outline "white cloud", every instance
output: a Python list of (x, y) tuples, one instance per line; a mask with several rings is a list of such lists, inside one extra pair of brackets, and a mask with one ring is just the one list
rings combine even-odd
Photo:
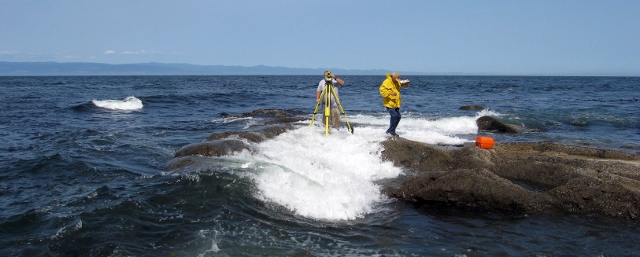
[(128, 51), (124, 51), (118, 52), (114, 50), (108, 50), (104, 52), (104, 54), (109, 55), (115, 54), (126, 55), (143, 55), (162, 54), (167, 54), (161, 51), (144, 50)]
[(122, 52), (123, 54), (134, 55), (139, 55), (156, 54), (162, 54), (162, 52), (154, 51), (143, 50), (139, 50), (137, 51), (126, 51)]

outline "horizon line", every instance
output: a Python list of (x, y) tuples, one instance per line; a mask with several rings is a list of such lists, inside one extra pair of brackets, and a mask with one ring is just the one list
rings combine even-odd
[[(100, 71), (92, 70), (93, 74), (89, 71), (78, 68), (74, 70), (61, 71), (57, 70), (20, 70), (6, 71), (12, 67), (4, 67), (0, 66), (0, 76), (142, 76), (146, 75), (153, 76), (160, 76), (165, 75), (169, 76), (188, 75), (245, 75), (250, 76), (287, 75), (291, 76), (300, 75), (315, 75), (316, 70), (321, 73), (327, 69), (323, 68), (289, 67), (283, 66), (271, 66), (262, 64), (251, 66), (208, 64), (172, 63), (150, 62), (128, 63), (113, 64), (111, 63), (87, 62), (67, 62), (49, 61), (27, 62), (0, 61), (0, 64), (35, 65), (47, 64), (62, 65), (101, 65), (117, 67), (118, 66), (133, 66), (149, 65), (149, 68), (160, 68), (153, 65), (158, 65), (166, 69), (174, 68), (171, 70), (160, 71), (156, 70), (145, 70), (141, 71), (121, 70), (116, 71), (104, 70)], [(591, 74), (587, 75), (583, 74), (515, 74), (517, 73), (510, 74), (459, 72), (437, 72), (405, 71), (395, 70), (404, 76), (537, 76), (560, 77), (640, 77), (640, 74), (631, 75), (629, 74)], [(375, 72), (388, 73), (394, 72), (392, 70), (379, 68), (375, 69), (364, 69), (332, 68), (333, 71), (340, 71), (345, 75), (376, 75)], [(248, 70), (244, 71), (235, 70), (226, 74), (220, 71), (209, 70), (205, 71), (201, 70), (181, 70), (178, 66), (189, 66), (193, 69), (202, 68), (211, 68), (252, 69), (261, 68), (272, 69), (271, 71), (262, 73)], [(289, 73), (282, 71), (277, 71), (277, 69), (299, 70), (297, 73)], [(343, 72), (356, 72), (353, 74), (348, 74)]]

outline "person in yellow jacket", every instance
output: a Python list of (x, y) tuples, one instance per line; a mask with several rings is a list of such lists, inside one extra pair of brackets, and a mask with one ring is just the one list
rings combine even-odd
[(402, 101), (400, 95), (400, 88), (408, 85), (411, 82), (408, 80), (401, 80), (398, 72), (394, 72), (391, 74), (386, 74), (386, 79), (382, 83), (379, 89), (379, 91), (382, 97), (383, 106), (385, 107), (390, 114), (390, 125), (386, 133), (394, 136), (398, 136), (396, 133), (396, 129), (401, 119), (400, 108)]

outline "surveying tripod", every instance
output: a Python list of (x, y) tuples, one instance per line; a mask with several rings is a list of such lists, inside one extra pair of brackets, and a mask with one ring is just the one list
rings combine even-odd
[(331, 118), (331, 100), (333, 96), (342, 114), (344, 115), (347, 126), (350, 132), (353, 133), (354, 131), (352, 127), (349, 122), (333, 86), (333, 78), (330, 73), (325, 77), (325, 86), (321, 93), (320, 99), (322, 100), (318, 102), (314, 111), (312, 119), (309, 126), (310, 127), (312, 126), (319, 108), (321, 102), (323, 102), (324, 106), (324, 113), (325, 135), (328, 136), (329, 134), (329, 126)]

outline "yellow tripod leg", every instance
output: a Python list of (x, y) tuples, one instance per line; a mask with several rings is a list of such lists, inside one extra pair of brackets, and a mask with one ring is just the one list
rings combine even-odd
[(324, 101), (324, 108), (325, 128), (325, 135), (328, 136), (329, 134), (331, 111), (331, 97), (332, 87), (331, 85), (327, 85), (326, 84), (325, 89), (329, 91), (325, 94)]
[[(313, 114), (312, 119), (310, 123), (309, 127), (312, 127), (313, 123), (318, 112), (318, 111), (321, 101), (317, 101), (319, 102), (317, 103)], [(321, 94), (320, 99), (323, 99), (325, 92), (324, 88)]]
[(353, 134), (354, 131), (352, 126), (350, 124), (347, 118), (346, 113), (345, 113), (343, 108), (340, 102), (338, 97), (334, 91), (332, 91), (333, 94), (336, 100), (336, 102), (339, 108), (343, 115), (344, 115), (347, 126), (350, 132)]

